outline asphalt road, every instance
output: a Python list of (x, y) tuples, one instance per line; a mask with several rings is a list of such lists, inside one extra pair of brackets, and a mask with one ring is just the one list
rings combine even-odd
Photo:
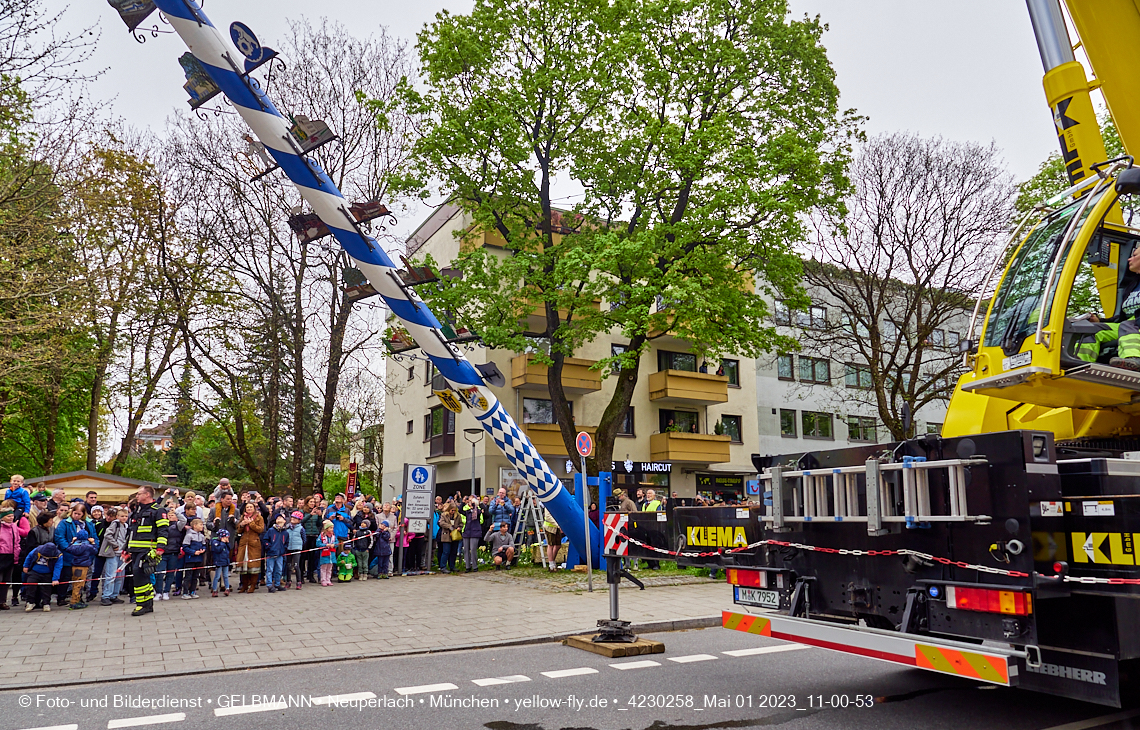
[[(614, 660), (556, 644), (462, 651), (453, 653), (345, 662), (329, 661), (298, 667), (236, 671), (154, 680), (120, 681), (88, 686), (0, 693), (0, 729), (65, 728), (80, 730), (149, 727), (158, 729), (287, 730), (292, 728), (434, 730), (462, 728), (497, 730), (567, 730), (572, 729), (689, 730), (762, 727), (888, 730), (947, 728), (1018, 730), (1122, 730), (1140, 725), (1140, 710), (1123, 713), (1132, 719), (1112, 720), (1120, 711), (1029, 692), (980, 686), (972, 682), (813, 648), (715, 628), (647, 636), (666, 642), (665, 654)], [(342, 704), (328, 703), (329, 695), (338, 695)], [(143, 707), (138, 700), (165, 703)]]

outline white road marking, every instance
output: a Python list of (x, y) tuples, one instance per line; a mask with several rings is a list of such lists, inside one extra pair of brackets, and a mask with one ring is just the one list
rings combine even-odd
[(108, 730), (113, 730), (117, 728), (126, 728), (159, 724), (183, 721), (187, 718), (185, 713), (172, 713), (167, 714), (118, 719), (108, 721), (107, 726)]
[(457, 685), (450, 683), (439, 683), (435, 684), (407, 687), (395, 688), (395, 692), (405, 695), (455, 690), (459, 689)]
[(45, 727), (31, 728), (23, 729), (26, 730), (78, 730), (78, 724), (72, 724), (68, 725), (46, 726)]
[(696, 655), (692, 655), (676, 657), (669, 657), (668, 660), (678, 663), (687, 663), (714, 660), (718, 658), (708, 654), (698, 654)]
[(1140, 710), (1130, 710), (1119, 713), (1066, 724), (1046, 729), (1049, 730), (1089, 730), (1107, 725), (1113, 723), (1120, 722), (1140, 715)]
[(740, 657), (797, 650), (812, 648), (810, 646), (801, 644), (788, 644), (786, 645), (769, 646), (747, 649), (727, 651), (721, 652), (726, 655), (736, 657)]
[(213, 711), (216, 717), (245, 714), (268, 711), (272, 711), (288, 709), (288, 704), (285, 702), (272, 702), (247, 705), (241, 705), (224, 708), (217, 708)]
[(359, 692), (349, 694), (335, 695), (320, 697), (312, 699), (312, 704), (317, 705), (324, 705), (341, 704), (373, 699), (377, 696), (371, 692)]
[(560, 670), (540, 673), (549, 678), (559, 678), (598, 673), (597, 669), (585, 667), (572, 669)]
[(479, 687), (493, 686), (514, 683), (531, 681), (530, 678), (524, 675), (512, 675), (502, 677), (477, 679), (471, 681)]
[(650, 660), (643, 660), (639, 661), (611, 664), (609, 666), (615, 669), (622, 670), (636, 669), (654, 667), (660, 666), (660, 663)]

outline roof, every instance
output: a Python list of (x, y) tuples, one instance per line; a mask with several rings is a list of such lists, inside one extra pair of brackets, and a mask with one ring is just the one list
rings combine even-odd
[(170, 437), (172, 433), (174, 422), (174, 418), (168, 418), (159, 424), (153, 427), (145, 429), (140, 429), (137, 436), (138, 438), (155, 437)]
[(48, 485), (88, 478), (125, 486), (148, 486), (165, 488), (167, 486), (159, 483), (88, 470), (80, 470), (71, 472), (49, 475), (25, 479), (25, 486), (42, 485)]

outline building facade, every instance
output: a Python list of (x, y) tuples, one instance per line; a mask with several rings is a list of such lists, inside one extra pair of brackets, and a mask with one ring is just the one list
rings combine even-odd
[[(840, 347), (820, 347), (827, 333), (842, 322), (845, 315), (837, 301), (824, 290), (808, 289), (813, 305), (805, 312), (790, 311), (779, 302), (773, 302), (774, 319), (780, 333), (794, 337), (801, 342), (801, 350), (793, 353), (777, 353), (755, 360), (758, 435), (757, 452), (766, 455), (789, 454), (889, 441), (892, 435), (881, 423), (874, 401), (870, 371), (857, 355)], [(938, 370), (953, 366), (960, 358), (958, 347), (969, 326), (970, 311), (962, 310), (946, 319), (945, 325), (934, 330), (927, 341), (923, 362)], [(940, 433), (949, 402), (948, 398), (932, 400), (913, 414), (916, 434)], [(950, 378), (940, 383), (947, 394), (957, 380)], [(892, 351), (913, 350), (913, 343), (904, 343)], [(904, 328), (895, 337), (912, 337)], [(882, 325), (885, 331), (890, 332), (890, 325)]]
[[(745, 476), (754, 472), (749, 456), (757, 449), (756, 364), (749, 358), (726, 357), (721, 362), (700, 362), (686, 341), (663, 337), (654, 340), (641, 357), (638, 382), (628, 415), (614, 448), (614, 482), (625, 487), (651, 486), (685, 498), (717, 492), (743, 493)], [(383, 462), (383, 498), (390, 499), (400, 492), (404, 463), (436, 465), (436, 494), (472, 493), (490, 494), (502, 486), (513, 492), (524, 483), (469, 411), (456, 414), (444, 408), (432, 391), (445, 386), (428, 362), (394, 355), (387, 364), (386, 427)], [(508, 380), (504, 387), (492, 389), (554, 471), (570, 488), (579, 459), (568, 455), (551, 407), (546, 368), (531, 355), (475, 347), (467, 355), (475, 365), (493, 361)], [(603, 378), (596, 362), (617, 353), (629, 343), (616, 332), (587, 344), (565, 361), (563, 387), (571, 401), (575, 430), (593, 431), (614, 391), (614, 378)], [(457, 208), (447, 205), (439, 207), (408, 240), (408, 256), (430, 255), (444, 266), (459, 254), (458, 234), (472, 224)], [(480, 244), (495, 247), (494, 235), (485, 235)]]

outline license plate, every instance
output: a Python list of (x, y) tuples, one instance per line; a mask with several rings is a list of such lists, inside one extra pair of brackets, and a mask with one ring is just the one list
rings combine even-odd
[(735, 586), (735, 602), (738, 603), (776, 609), (779, 608), (779, 595), (778, 591), (760, 589), (748, 587)]
[(1007, 358), (1003, 358), (1002, 365), (1004, 371), (1015, 369), (1029, 365), (1032, 361), (1032, 352), (1027, 351)]

